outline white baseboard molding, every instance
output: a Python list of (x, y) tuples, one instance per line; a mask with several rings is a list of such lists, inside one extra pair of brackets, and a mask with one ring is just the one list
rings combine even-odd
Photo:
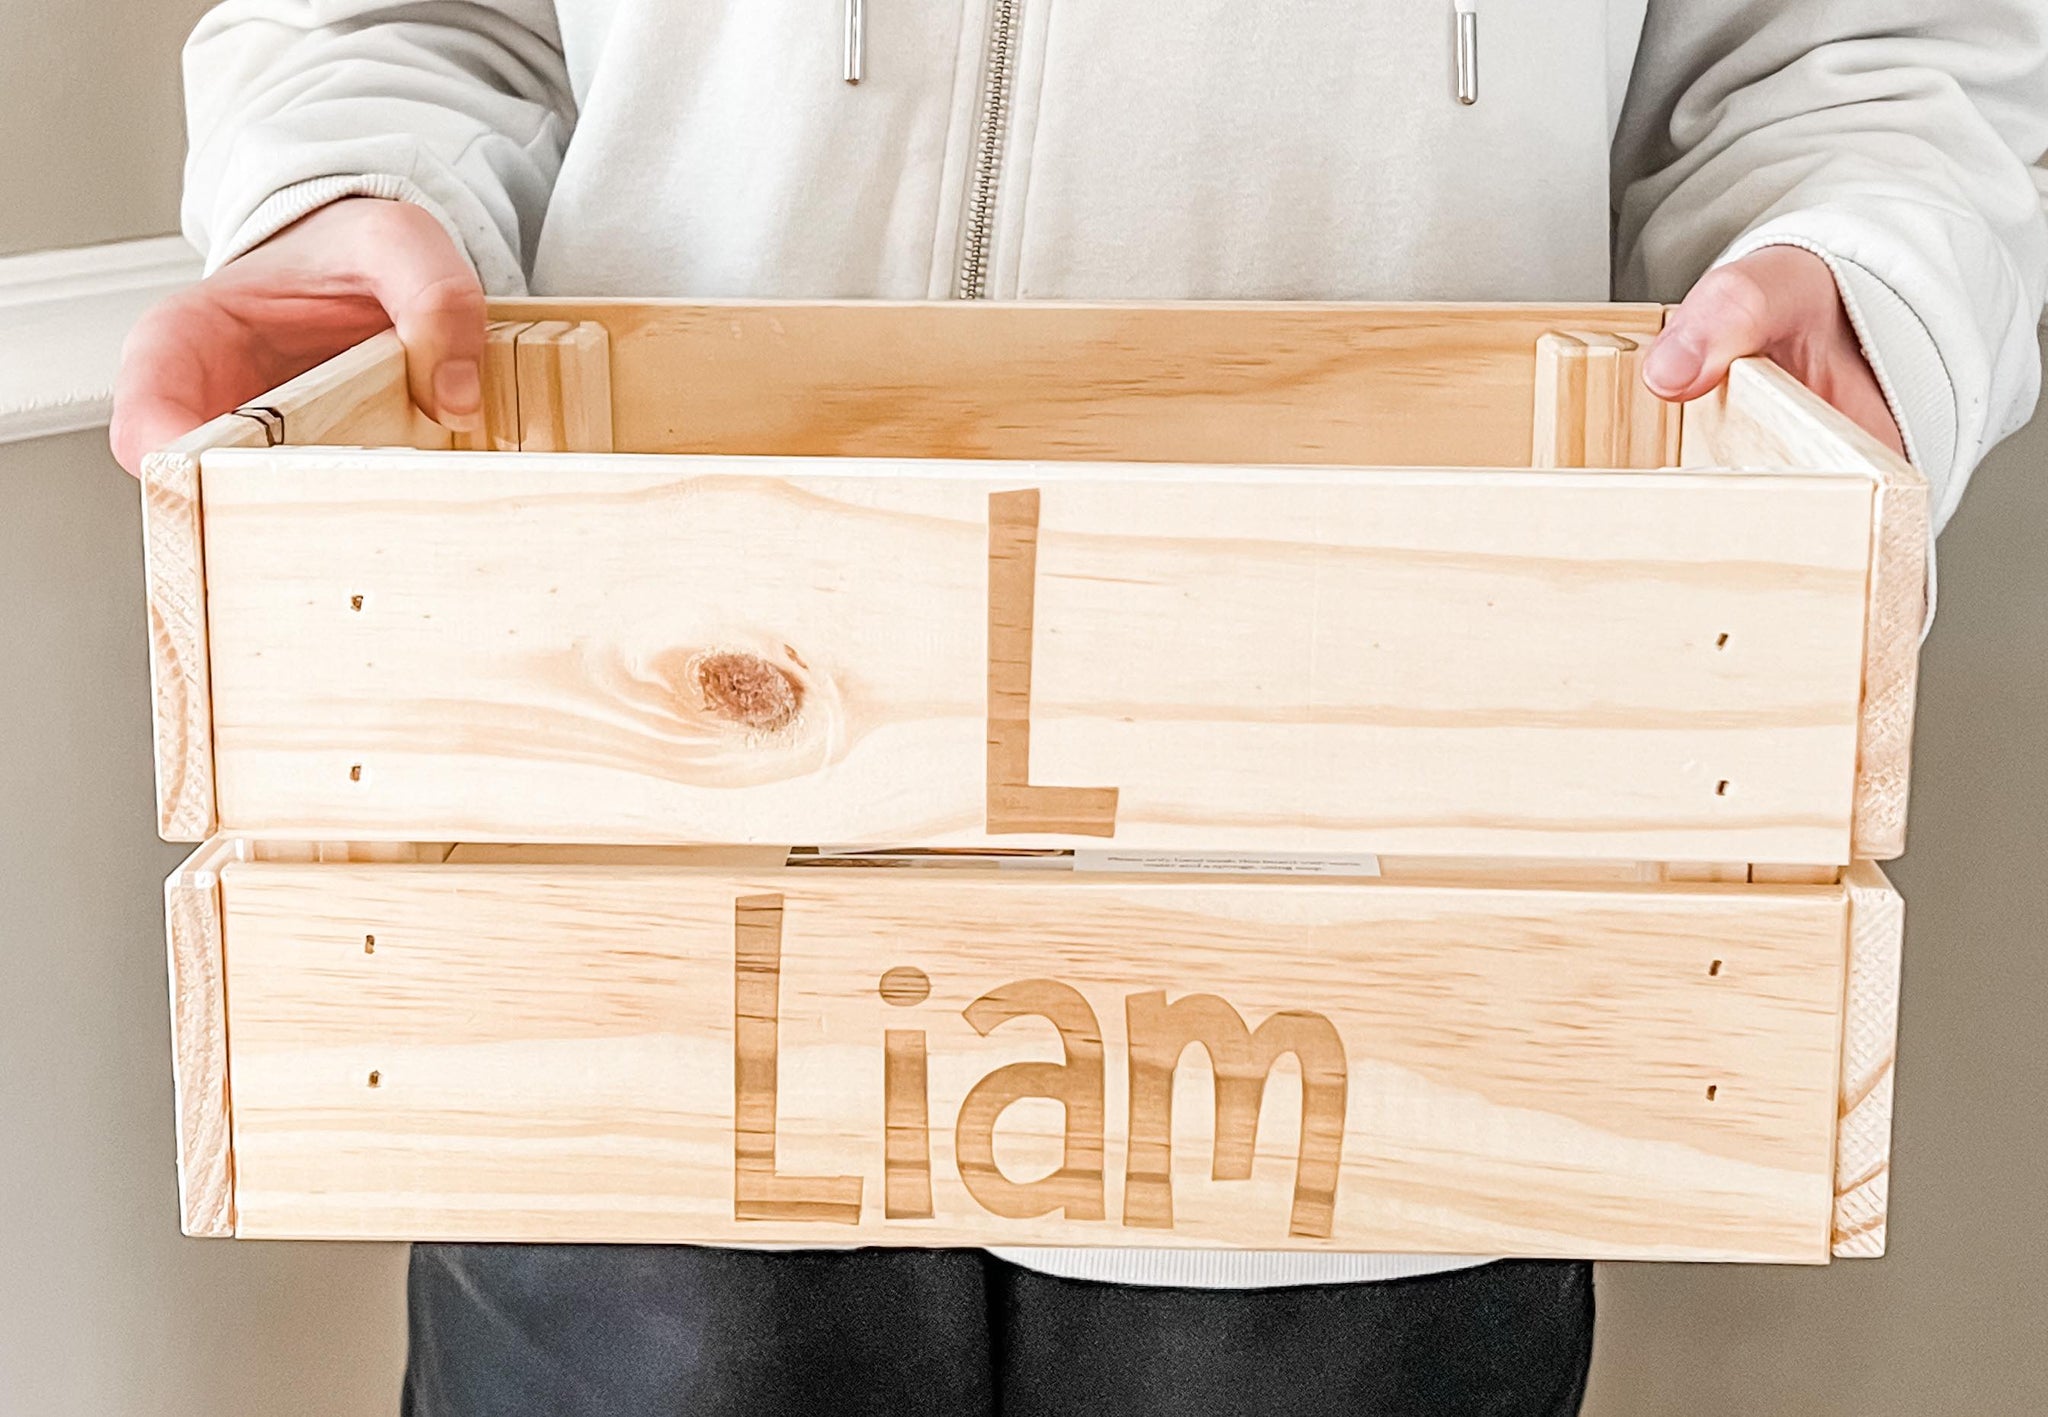
[(0, 258), (0, 444), (105, 426), (109, 416), (113, 378), (122, 341), (138, 316), (153, 303), (199, 277), (202, 261), (182, 238), (173, 236)]

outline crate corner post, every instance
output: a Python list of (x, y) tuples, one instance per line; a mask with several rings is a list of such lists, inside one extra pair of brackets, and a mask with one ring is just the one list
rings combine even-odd
[(1919, 672), (1919, 650), (1928, 612), (1932, 534), (1928, 483), (1918, 469), (1880, 448), (1887, 456), (1876, 461), (1870, 590), (1853, 827), (1853, 855), (1864, 860), (1890, 860), (1904, 853), (1906, 843), (1911, 751)]
[(545, 320), (519, 326), (512, 333), (518, 445), (523, 450), (608, 454), (614, 450), (613, 407), (610, 340), (607, 327), (600, 322)]
[(231, 412), (145, 459), (140, 479), (153, 715), (153, 742), (159, 835), (168, 842), (200, 842), (212, 835), (217, 826), (201, 494), (202, 453), (213, 448), (263, 446), (267, 440), (266, 424)]
[(1877, 866), (1860, 861), (1844, 875), (1848, 898), (1847, 961), (1831, 1251), (1835, 1258), (1874, 1258), (1885, 1251), (1896, 1045), (1905, 912), (1903, 899)]
[(220, 871), (233, 854), (232, 844), (217, 839), (202, 846), (165, 882), (165, 899), (178, 1181), (182, 1232), (190, 1237), (230, 1238), (236, 1233), (226, 1018), (224, 942)]
[(1928, 484), (1922, 471), (1798, 382), (1792, 375), (1765, 358), (1738, 359), (1721, 387), (1683, 407), (1681, 465), (1784, 471), (1827, 469), (1860, 473), (1872, 482), (1871, 532), (1863, 673), (1853, 805), (1851, 859), (1878, 861), (1897, 858), (1905, 849), (1911, 743), (1918, 678), (1919, 646), (1927, 615), (1931, 528)]

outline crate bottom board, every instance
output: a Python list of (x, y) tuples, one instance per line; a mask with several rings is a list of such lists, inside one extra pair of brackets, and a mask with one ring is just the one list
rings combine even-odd
[(1344, 879), (1177, 879), (982, 869), (842, 870), (520, 860), (505, 848), (481, 862), (227, 862), (173, 881), (187, 1229), (251, 1237), (1239, 1247), (1822, 1262), (1836, 1213), (1836, 1141), (1853, 884), (1483, 886)]

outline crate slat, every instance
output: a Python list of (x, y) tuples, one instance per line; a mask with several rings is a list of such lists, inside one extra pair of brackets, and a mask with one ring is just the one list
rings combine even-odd
[(1646, 339), (1661, 329), (1665, 308), (1652, 304), (1523, 304), (1144, 302), (661, 301), (525, 299), (493, 303), (498, 318), (600, 323), (610, 331), (616, 448), (636, 452), (1406, 466), (1526, 466), (1531, 453), (1536, 341), (1545, 331), (1592, 328)]
[(1836, 1257), (1872, 1258), (1884, 1254), (1886, 1243), (1894, 1081), (1905, 914), (1903, 900), (1876, 865), (1857, 862), (1845, 876), (1850, 900), (1847, 1001), (1843, 1041), (1832, 1253)]
[[(1829, 1249), (1846, 886), (1439, 887), (1364, 880), (1169, 879), (1012, 871), (812, 867), (756, 871), (621, 864), (461, 864), (230, 864), (223, 875), (238, 1234), (256, 1236), (1253, 1246), (1821, 1262)], [(1181, 1051), (1184, 1033), (1222, 1056), (1228, 1086), (1219, 1119), (1203, 1048)], [(921, 1112), (929, 1154), (909, 1147)]]
[(232, 842), (216, 839), (201, 846), (165, 883), (165, 907), (178, 1175), (181, 1230), (194, 1237), (220, 1237), (234, 1234), (233, 1169), (225, 1000), (225, 960), (219, 873), (236, 848)]
[[(1859, 476), (1234, 469), (664, 458), (275, 449), (214, 454), (207, 466), (215, 746), (223, 821), (237, 831), (327, 839), (806, 842), (903, 845), (1060, 844), (1105, 834), (1100, 822), (990, 820), (990, 792), (1017, 788), (1014, 755), (989, 779), (992, 744), (1017, 740), (1017, 684), (990, 698), (1017, 649), (988, 639), (991, 617), (1029, 631), (1029, 787), (1114, 791), (1117, 845), (1809, 863), (1846, 861), (1861, 685), (1871, 485)], [(1021, 492), (1040, 498), (1034, 578), (1016, 585), (990, 519)]]

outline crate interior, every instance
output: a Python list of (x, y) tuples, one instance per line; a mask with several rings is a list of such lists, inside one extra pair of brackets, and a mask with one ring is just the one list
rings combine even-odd
[[(523, 300), (497, 303), (485, 376), (490, 429), (455, 446), (498, 450), (1090, 462), (1484, 468), (1529, 468), (1539, 393), (1538, 343), (1546, 334), (1578, 332), (1623, 353), (1623, 375), (1606, 402), (1648, 398), (1626, 373), (1663, 320), (1658, 305), (1013, 304), (832, 302), (724, 303)], [(445, 447), (439, 430), (421, 419), (385, 418), (368, 438), (363, 419), (294, 420), (286, 407), (280, 442)], [(607, 423), (602, 441), (535, 439), (535, 401), (551, 401), (556, 426)], [(543, 349), (541, 335), (575, 329), (575, 350)], [(383, 382), (390, 397), (404, 400), (403, 379)], [(1622, 454), (1607, 465), (1661, 466)], [(605, 419), (587, 417), (595, 400), (609, 403)]]

